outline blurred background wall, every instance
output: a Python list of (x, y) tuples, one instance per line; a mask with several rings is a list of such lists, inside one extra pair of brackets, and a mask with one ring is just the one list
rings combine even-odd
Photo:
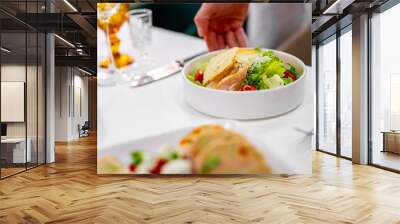
[(312, 12), (311, 3), (252, 3), (250, 6), (247, 25), (247, 31), (250, 46), (255, 47), (260, 47), (271, 48), (284, 51), (292, 54), (302, 59), (305, 64), (311, 65), (312, 39), (311, 27), (312, 19)]

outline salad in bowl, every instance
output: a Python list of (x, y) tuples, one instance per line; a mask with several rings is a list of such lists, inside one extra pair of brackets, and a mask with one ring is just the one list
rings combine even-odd
[(265, 50), (257, 48), (252, 49), (248, 48), (231, 48), (218, 53), (207, 61), (197, 63), (187, 77), (193, 83), (200, 86), (219, 90), (238, 91), (251, 91), (272, 89), (287, 85), (298, 80), (301, 76), (302, 71), (298, 71), (294, 66), (289, 63), (285, 63), (280, 57), (271, 50)]
[(201, 55), (186, 63), (182, 71), (183, 83), (183, 95), (186, 101), (191, 107), (200, 112), (215, 117), (233, 119), (258, 119), (271, 117), (287, 113), (300, 105), (303, 101), (307, 87), (307, 72), (305, 64), (295, 56), (278, 50), (251, 48), (232, 48), (223, 50), (211, 52)]

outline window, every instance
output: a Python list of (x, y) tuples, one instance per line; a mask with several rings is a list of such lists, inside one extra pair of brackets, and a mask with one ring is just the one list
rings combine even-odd
[(330, 37), (320, 43), (317, 51), (318, 87), (317, 107), (318, 121), (317, 125), (318, 129), (317, 148), (322, 151), (337, 155), (341, 157), (348, 158), (352, 158), (352, 66), (352, 27), (351, 24), (341, 30), (337, 34)]
[(1, 1), (0, 7), (7, 6), (9, 10), (15, 10), (15, 13), (8, 14), (3, 11), (0, 14), (0, 89), (1, 93), (0, 102), (0, 114), (1, 132), (2, 137), (0, 145), (0, 178), (4, 178), (37, 166), (46, 162), (45, 161), (45, 68), (44, 68), (46, 55), (45, 48), (45, 34), (39, 31), (13, 16), (15, 14), (23, 18), (29, 14), (41, 13), (41, 6), (46, 3), (43, 1)]
[(340, 123), (340, 144), (341, 142), (340, 151), (342, 156), (350, 158), (352, 157), (352, 38), (351, 25), (340, 37)]
[(389, 112), (390, 110), (389, 120), (390, 130), (400, 130), (400, 79), (400, 72), (396, 73), (391, 73), (390, 76), (390, 103), (389, 105), (390, 107)]
[(400, 52), (400, 34), (396, 28), (400, 19), (400, 3), (381, 13), (374, 14), (371, 20), (371, 69), (371, 81), (370, 116), (371, 126), (370, 133), (372, 144), (370, 154), (370, 160), (372, 164), (400, 171), (400, 82), (399, 59), (398, 52)]
[(318, 109), (318, 117), (319, 121), (317, 125), (318, 125), (318, 149), (324, 151), (332, 153), (336, 153), (336, 38), (331, 38), (333, 39), (323, 44), (318, 47)]

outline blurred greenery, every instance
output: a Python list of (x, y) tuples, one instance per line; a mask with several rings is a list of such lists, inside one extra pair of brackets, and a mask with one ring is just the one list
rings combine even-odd
[(183, 4), (181, 3), (177, 4), (171, 3), (133, 3), (130, 5), (131, 9), (136, 8), (147, 8), (153, 10), (153, 25), (178, 32), (181, 32), (193, 36), (197, 36), (197, 31), (193, 20), (201, 4), (199, 3), (187, 3)]

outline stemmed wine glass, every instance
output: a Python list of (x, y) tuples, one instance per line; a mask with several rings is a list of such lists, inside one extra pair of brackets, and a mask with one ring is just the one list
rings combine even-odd
[(108, 53), (108, 58), (100, 63), (100, 67), (104, 67), (108, 68), (109, 73), (108, 77), (106, 73), (100, 76), (99, 82), (105, 84), (126, 83), (130, 80), (132, 71), (132, 65), (134, 61), (133, 57), (131, 54), (132, 52), (123, 53), (121, 50), (124, 50), (125, 48), (121, 48), (121, 43), (122, 41), (118, 35), (121, 28), (128, 20), (127, 13), (129, 9), (129, 5), (126, 3), (99, 3), (98, 15), (99, 21), (99, 27), (105, 31), (106, 37), (106, 42)]

